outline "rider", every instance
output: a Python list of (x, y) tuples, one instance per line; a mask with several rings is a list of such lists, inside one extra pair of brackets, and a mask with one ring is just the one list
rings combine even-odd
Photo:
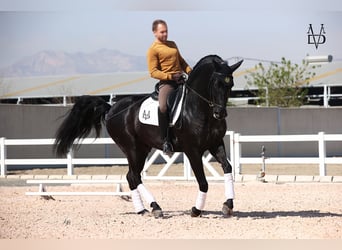
[(155, 37), (155, 40), (148, 50), (147, 57), (148, 69), (151, 77), (160, 80), (159, 85), (159, 97), (158, 95), (159, 102), (158, 119), (161, 132), (161, 137), (163, 141), (163, 153), (169, 155), (174, 151), (169, 136), (169, 124), (170, 120), (167, 108), (167, 99), (171, 91), (176, 88), (178, 84), (184, 83), (185, 78), (184, 73), (190, 74), (191, 68), (182, 57), (174, 41), (167, 40), (168, 36), (168, 30), (166, 22), (158, 19), (153, 22), (152, 26), (152, 30)]

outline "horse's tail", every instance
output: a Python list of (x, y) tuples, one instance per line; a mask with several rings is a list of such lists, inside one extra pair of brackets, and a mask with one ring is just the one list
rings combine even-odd
[(63, 156), (67, 154), (72, 146), (74, 142), (77, 138), (81, 139), (87, 137), (94, 127), (96, 133), (96, 137), (100, 136), (101, 128), (101, 123), (103, 123), (105, 119), (105, 116), (111, 107), (112, 106), (105, 102), (102, 98), (93, 96), (83, 96), (78, 100), (76, 101), (73, 107), (67, 114), (67, 116), (58, 129), (56, 135), (54, 146), (55, 153), (59, 156)]

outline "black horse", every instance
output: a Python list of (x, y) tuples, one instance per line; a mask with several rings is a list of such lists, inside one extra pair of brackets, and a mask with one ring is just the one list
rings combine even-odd
[[(242, 61), (230, 66), (217, 55), (210, 55), (203, 58), (196, 64), (185, 85), (186, 90), (180, 122), (181, 126), (171, 127), (172, 137), (172, 142), (175, 151), (184, 152), (188, 158), (199, 186), (199, 191), (195, 205), (191, 210), (191, 217), (199, 216), (204, 207), (208, 185), (205, 175), (201, 156), (208, 150), (222, 166), (224, 174), (225, 192), (226, 200), (223, 204), (222, 212), (226, 215), (230, 215), (233, 210), (234, 191), (232, 173), (232, 168), (227, 159), (223, 138), (226, 132), (226, 106), (233, 83), (233, 72), (241, 65)], [(120, 100), (112, 106), (105, 102), (102, 98), (93, 96), (82, 96), (74, 105), (69, 114), (59, 128), (56, 135), (55, 148), (58, 155), (66, 155), (76, 139), (87, 137), (94, 127), (98, 137), (101, 129), (101, 122), (105, 123), (108, 133), (128, 158), (129, 169), (126, 177), (131, 191), (132, 199), (136, 213), (141, 214), (148, 212), (144, 207), (142, 200), (143, 197), (152, 208), (152, 212), (155, 217), (163, 216), (162, 210), (151, 193), (145, 187), (142, 182), (141, 173), (144, 167), (145, 160), (152, 148), (162, 149), (162, 142), (159, 127), (143, 124), (139, 121), (138, 117), (140, 106), (143, 100), (141, 97), (131, 96)]]

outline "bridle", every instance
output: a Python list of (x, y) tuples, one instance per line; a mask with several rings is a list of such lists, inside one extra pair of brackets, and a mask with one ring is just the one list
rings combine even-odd
[(215, 103), (213, 100), (213, 93), (212, 95), (213, 90), (212, 86), (214, 81), (217, 80), (223, 80), (223, 78), (225, 82), (228, 83), (227, 80), (228, 79), (226, 75), (222, 73), (218, 72), (213, 72), (210, 78), (209, 87), (210, 99), (208, 99), (200, 94), (195, 90), (188, 85), (189, 84), (185, 84), (185, 87), (191, 91), (197, 96), (209, 105), (210, 108), (217, 107), (220, 109), (225, 109), (226, 107), (220, 104)]

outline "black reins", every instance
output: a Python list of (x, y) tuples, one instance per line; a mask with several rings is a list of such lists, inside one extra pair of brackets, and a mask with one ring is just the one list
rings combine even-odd
[[(191, 91), (197, 96), (208, 104), (210, 108), (216, 107), (215, 106), (220, 108), (223, 109), (226, 107), (224, 106), (223, 106), (214, 102), (214, 101), (208, 99), (200, 94), (192, 88), (187, 84), (185, 84), (185, 87), (189, 89)], [(210, 99), (212, 99), (212, 89), (213, 81), (220, 77), (222, 77), (225, 75), (222, 73), (217, 72), (213, 72), (212, 76), (210, 78), (209, 89), (210, 95)], [(219, 77), (214, 77), (214, 75), (218, 75)]]

